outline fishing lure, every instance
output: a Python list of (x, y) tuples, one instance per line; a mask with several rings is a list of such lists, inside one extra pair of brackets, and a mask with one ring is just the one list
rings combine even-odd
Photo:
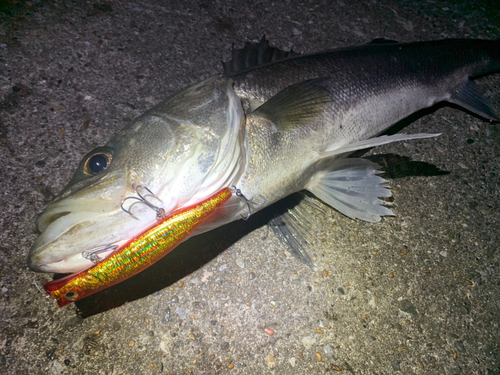
[(45, 284), (44, 288), (57, 302), (59, 307), (67, 305), (125, 280), (137, 274), (147, 268), (167, 254), (183, 241), (187, 236), (220, 207), (232, 196), (234, 190), (228, 187), (223, 189), (209, 198), (197, 204), (180, 210), (167, 217), (163, 217), (160, 223), (142, 233), (141, 235), (133, 239), (129, 243), (114, 251), (110, 256), (84, 271)]

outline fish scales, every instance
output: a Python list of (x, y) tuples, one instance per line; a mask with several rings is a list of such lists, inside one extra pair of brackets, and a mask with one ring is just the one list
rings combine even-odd
[[(251, 116), (247, 125), (249, 148), (251, 152), (250, 170), (244, 178), (248, 178), (246, 184), (250, 187), (259, 186), (251, 192), (265, 194), (272, 203), (282, 197), (271, 185), (279, 185), (286, 195), (298, 190), (323, 166), (305, 162), (309, 158), (318, 158), (318, 152), (328, 147), (335, 148), (354, 141), (371, 138), (387, 130), (389, 126), (419, 110), (448, 99), (468, 80), (469, 76), (473, 77), (500, 69), (500, 43), (496, 41), (444, 40), (433, 42), (375, 44), (337, 50), (325, 53), (295, 57), (231, 76), (235, 83), (235, 91), (242, 99), (257, 101), (260, 106), (281, 91), (294, 84), (308, 80), (326, 77), (321, 83), (331, 97), (331, 103), (317, 120), (294, 133), (270, 131), (269, 125)], [(269, 182), (264, 193), (262, 184), (264, 180)]]

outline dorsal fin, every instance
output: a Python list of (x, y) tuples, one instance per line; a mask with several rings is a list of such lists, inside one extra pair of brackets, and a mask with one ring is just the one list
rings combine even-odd
[(265, 34), (259, 43), (253, 43), (247, 42), (243, 49), (235, 49), (233, 43), (232, 56), (232, 60), (222, 63), (226, 77), (257, 66), (295, 56), (300, 55), (292, 50), (288, 51), (283, 51), (277, 48), (270, 46), (268, 39)]

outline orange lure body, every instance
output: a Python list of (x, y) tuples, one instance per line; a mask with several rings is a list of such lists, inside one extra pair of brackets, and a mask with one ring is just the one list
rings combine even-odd
[(133, 239), (127, 244), (118, 249), (106, 258), (88, 269), (45, 284), (44, 289), (55, 299), (60, 307), (79, 300), (125, 280), (137, 274), (150, 266), (174, 249), (178, 245), (203, 222), (231, 197), (232, 193), (231, 188), (225, 188), (212, 196), (197, 204), (180, 210), (165, 218), (158, 224)]

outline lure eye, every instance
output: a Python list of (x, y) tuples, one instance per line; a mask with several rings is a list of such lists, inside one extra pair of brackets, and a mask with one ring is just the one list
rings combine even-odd
[(75, 301), (78, 297), (78, 293), (74, 291), (69, 291), (64, 295), (65, 299), (71, 301)]
[(84, 165), (84, 172), (89, 175), (93, 175), (98, 174), (104, 171), (109, 165), (111, 161), (111, 154), (99, 152), (88, 157)]

